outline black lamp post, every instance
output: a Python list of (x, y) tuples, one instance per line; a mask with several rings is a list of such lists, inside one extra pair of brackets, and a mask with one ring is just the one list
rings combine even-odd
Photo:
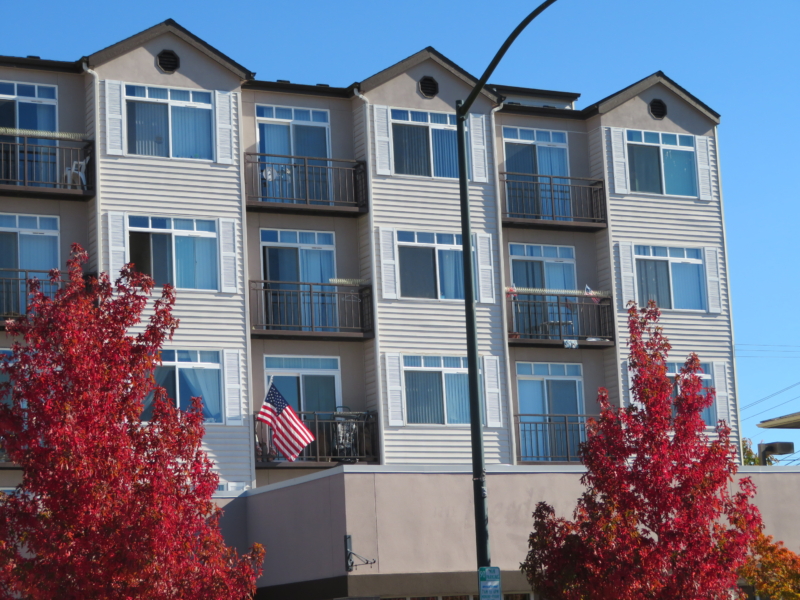
[(766, 466), (768, 457), (772, 455), (785, 455), (794, 453), (794, 442), (774, 442), (770, 443), (762, 443), (758, 444), (759, 465)]
[(489, 542), (487, 496), (484, 452), (482, 434), (477, 335), (475, 309), (475, 288), (472, 247), (472, 234), (470, 216), (468, 180), (468, 166), (465, 122), (470, 108), (510, 46), (530, 22), (557, 0), (546, 0), (523, 20), (506, 40), (465, 101), (456, 101), (459, 181), (463, 247), (467, 249), (462, 252), (464, 277), (470, 412), (473, 474), (473, 481), (477, 558), (478, 568), (491, 566)]

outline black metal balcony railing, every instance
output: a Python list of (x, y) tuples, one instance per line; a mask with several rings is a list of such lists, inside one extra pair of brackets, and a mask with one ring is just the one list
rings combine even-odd
[(86, 195), (93, 187), (93, 169), (89, 167), (92, 159), (93, 142), (64, 139), (55, 135), (48, 137), (37, 133), (37, 137), (0, 134), (0, 187), (14, 186), (28, 191), (48, 189), (53, 193)]
[(63, 282), (52, 283), (49, 279), (49, 271), (37, 270), (24, 270), (0, 268), (0, 318), (5, 319), (22, 316), (26, 313), (29, 300), (30, 286), (28, 280), (35, 278), (39, 280), (40, 289), (50, 298), (54, 298), (56, 291), (63, 286)]
[(610, 341), (614, 340), (613, 307), (610, 298), (596, 298), (581, 296), (518, 294), (509, 298), (509, 339), (545, 340), (573, 340)]
[(580, 460), (579, 452), (580, 444), (586, 440), (586, 415), (518, 414), (513, 417), (516, 425), (518, 441), (518, 462), (574, 462)]
[(245, 160), (246, 189), (248, 202), (259, 202), (302, 205), (315, 208), (335, 207), (365, 208), (367, 204), (366, 195), (366, 173), (364, 163), (352, 160), (265, 154), (247, 153)]
[(555, 221), (575, 222), (589, 224), (606, 222), (604, 185), (602, 180), (582, 178), (504, 172), (500, 174), (505, 184), (505, 205), (504, 218)]
[(373, 331), (371, 287), (299, 282), (284, 282), (260, 280), (250, 280), (251, 306), (251, 327), (257, 331), (293, 331), (327, 333), (368, 333)]
[[(339, 411), (330, 413), (310, 412), (299, 412), (298, 416), (315, 436), (315, 441), (305, 448), (296, 460), (303, 462), (377, 462), (376, 425), (374, 413), (368, 412)], [(256, 463), (266, 463), (286, 460), (273, 445), (271, 429), (264, 423), (255, 419), (256, 443)]]

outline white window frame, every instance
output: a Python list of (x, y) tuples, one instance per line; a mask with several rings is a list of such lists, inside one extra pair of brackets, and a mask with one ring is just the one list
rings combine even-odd
[[(502, 126), (503, 144), (503, 164), (507, 166), (506, 144), (507, 142), (540, 146), (544, 146), (560, 148), (564, 148), (567, 153), (567, 175), (553, 177), (570, 178), (569, 141), (568, 131), (508, 126)], [(554, 133), (564, 135), (566, 141), (563, 143), (551, 141)], [(545, 133), (550, 137), (550, 141), (538, 140), (536, 138), (539, 132)], [(530, 131), (534, 139), (530, 140), (525, 139), (521, 139), (522, 131), (526, 132)], [(517, 138), (506, 137), (507, 129), (509, 133), (512, 129), (517, 132)], [(537, 172), (539, 165), (539, 158), (537, 149)]]
[[(455, 373), (468, 374), (467, 357), (455, 355), (437, 355), (405, 353), (400, 355), (400, 362), (402, 377), (404, 412), (406, 417), (405, 427), (439, 428), (443, 427), (454, 428), (470, 428), (470, 423), (448, 423), (447, 402), (446, 373)], [(405, 374), (408, 371), (440, 372), (442, 384), (442, 396), (444, 423), (412, 423), (408, 421), (408, 408), (407, 401), (408, 387), (405, 382)], [(457, 358), (461, 360), (461, 367), (444, 367), (444, 358)], [(422, 361), (422, 366), (406, 366), (405, 361), (406, 357), (420, 357)], [(424, 365), (425, 358), (440, 358), (442, 366), (436, 367), (428, 367)], [(482, 386), (481, 384), (481, 404), (484, 404)], [(482, 405), (481, 415), (483, 422), (485, 409)], [(478, 373), (483, 373), (481, 368)]]
[[(336, 406), (341, 406), (343, 401), (341, 375), (341, 360), (339, 356), (305, 355), (288, 355), (264, 354), (262, 364), (264, 371), (265, 393), (268, 391), (272, 381), (271, 377), (276, 375), (281, 376), (296, 376), (300, 378), (300, 407), (298, 412), (304, 412), (305, 408), (304, 389), (302, 382), (303, 375), (333, 375), (335, 379)], [(329, 369), (305, 367), (289, 367), (279, 368), (266, 366), (266, 362), (268, 358), (297, 359), (335, 359), (337, 362), (337, 369)]]
[[(701, 367), (708, 367), (695, 374), (703, 381), (708, 380), (711, 384), (707, 386), (704, 385), (704, 388), (715, 387), (713, 373), (713, 361), (711, 362), (701, 362)], [(667, 362), (667, 375), (672, 381), (680, 374), (680, 370), (683, 365), (678, 362)], [(716, 418), (712, 424), (706, 423), (706, 429), (709, 430), (716, 429), (717, 424), (717, 420)], [(716, 397), (709, 406), (713, 408), (715, 418), (718, 417), (716, 402)]]
[[(703, 248), (686, 246), (682, 247), (674, 246), (663, 246), (656, 244), (642, 244), (633, 242), (634, 264), (633, 268), (636, 288), (635, 292), (638, 299), (639, 292), (638, 281), (638, 270), (637, 265), (639, 260), (658, 260), (665, 261), (669, 263), (668, 267), (671, 308), (659, 307), (662, 311), (672, 311), (698, 313), (707, 313), (709, 305), (707, 275), (707, 270), (703, 256)], [(673, 276), (672, 273), (672, 263), (677, 263), (700, 264), (703, 270), (703, 275), (702, 279), (705, 308), (699, 309), (675, 308)], [(653, 256), (653, 247), (666, 248), (668, 256)], [(696, 250), (700, 255), (700, 259), (695, 259), (685, 258), (686, 250)], [(670, 249), (680, 249), (684, 250), (684, 257), (669, 257)], [(650, 255), (642, 255), (637, 253), (636, 249), (639, 245), (649, 247)], [(647, 300), (640, 298), (638, 300), (640, 304), (646, 304)]]
[[(463, 237), (461, 233), (438, 232), (404, 229), (397, 229), (396, 232), (398, 283), (398, 298), (404, 300), (431, 302), (458, 303), (463, 303), (465, 299), (449, 299), (441, 297), (439, 270), (439, 259), (438, 250), (452, 250), (463, 251), (463, 244), (456, 243), (459, 237)], [(437, 298), (432, 298), (407, 297), (402, 295), (401, 265), (399, 247), (402, 246), (429, 247), (434, 249), (434, 261), (436, 288)], [(412, 232), (416, 234), (432, 234), (434, 237), (434, 242), (417, 242), (401, 241), (398, 234)], [(438, 243), (438, 235), (450, 235), (454, 236), (454, 244)], [(477, 294), (478, 282), (476, 273), (475, 280)], [(476, 261), (472, 261), (476, 269), (477, 269)]]
[[(260, 123), (269, 123), (287, 125), (290, 127), (290, 131), (289, 140), (291, 149), (290, 156), (296, 156), (295, 144), (293, 132), (296, 125), (323, 127), (326, 131), (326, 141), (327, 157), (308, 157), (331, 160), (331, 152), (332, 144), (331, 139), (330, 112), (328, 109), (294, 106), (290, 106), (271, 104), (257, 103), (255, 111), (256, 113), (256, 149), (260, 149)], [(273, 108), (273, 115), (277, 114), (277, 109), (282, 109), (291, 110), (293, 115), (291, 119), (274, 117), (258, 117), (258, 108)], [(307, 121), (296, 118), (295, 113), (298, 110), (303, 111), (308, 110), (312, 120)], [(326, 122), (313, 121), (313, 112), (326, 113)]]
[[(214, 163), (217, 158), (216, 124), (217, 120), (217, 108), (215, 102), (215, 90), (196, 89), (172, 86), (151, 85), (122, 81), (122, 98), (123, 102), (122, 113), (124, 134), (123, 139), (123, 156), (140, 157), (147, 159), (164, 159), (182, 161), (190, 161), (204, 163)], [(168, 156), (164, 157), (138, 154), (128, 152), (128, 116), (127, 101), (145, 102), (167, 104), (169, 108), (167, 112), (168, 118), (167, 123), (169, 143)], [(211, 110), (211, 139), (212, 155), (211, 159), (184, 157), (173, 157), (172, 113), (171, 106), (181, 106)], [(211, 98), (211, 104), (189, 101), (173, 100), (169, 98), (171, 90), (188, 91), (191, 99), (191, 92), (208, 93)], [(149, 98), (148, 88), (167, 89), (168, 99)], [(131, 96), (127, 95), (127, 86), (145, 87), (147, 97)]]
[[(572, 264), (574, 278), (577, 283), (576, 255), (574, 246), (539, 244), (525, 244), (514, 242), (509, 242), (508, 251), (509, 263), (518, 260), (534, 261)], [(511, 255), (511, 246), (523, 246), (525, 250), (525, 255)], [(544, 248), (555, 248), (558, 256), (554, 257), (548, 257), (544, 256)], [(540, 248), (540, 256), (528, 256), (528, 247), (536, 247)], [(510, 264), (510, 279), (512, 279), (512, 285), (516, 287), (517, 282), (513, 282), (513, 264)], [(567, 251), (571, 252), (572, 257), (561, 256), (562, 252), (566, 255)], [(543, 274), (546, 280), (546, 270), (543, 270)], [(546, 287), (548, 282), (545, 282)]]
[[(515, 373), (517, 381), (517, 410), (520, 411), (519, 404), (520, 400), (519, 381), (525, 380), (538, 381), (544, 381), (545, 385), (543, 387), (548, 411), (547, 415), (554, 414), (549, 412), (551, 409), (546, 382), (547, 380), (575, 381), (577, 386), (577, 394), (579, 405), (579, 410), (578, 415), (585, 415), (584, 379), (582, 363), (548, 363), (532, 361), (516, 361), (515, 366)], [(530, 365), (531, 369), (531, 374), (519, 374), (519, 365)], [(578, 375), (570, 375), (566, 374), (569, 367), (577, 367), (580, 372)], [(564, 368), (565, 375), (556, 374), (552, 374), (555, 366)], [(549, 374), (536, 374), (537, 367), (541, 368), (543, 366), (547, 368)]]
[[(222, 290), (222, 276), (220, 264), (222, 251), (220, 241), (220, 219), (213, 219), (182, 216), (133, 213), (125, 213), (126, 259), (130, 263), (130, 232), (171, 234), (172, 270), (175, 290), (181, 290), (201, 292), (213, 292)], [(216, 290), (212, 288), (178, 288), (177, 283), (177, 276), (175, 244), (175, 236), (213, 238), (217, 240), (217, 286)], [(145, 228), (130, 225), (130, 217), (164, 218), (172, 220), (172, 227), (165, 229), (161, 229), (150, 227)], [(182, 230), (174, 228), (174, 220), (210, 221), (215, 224), (215, 232), (208, 232), (193, 230)]]
[[(7, 227), (0, 225), (0, 232), (11, 232), (19, 234), (27, 234), (51, 236), (57, 238), (56, 249), (56, 264), (51, 268), (60, 268), (61, 263), (60, 230), (60, 217), (55, 215), (35, 214), (9, 213), (0, 213), (0, 217), (14, 216), (17, 222), (17, 227)], [(54, 230), (37, 228), (19, 227), (19, 217), (26, 217), (37, 218), (37, 226), (39, 223), (38, 218), (46, 218), (55, 219), (57, 228)], [(18, 238), (18, 259), (19, 257), (19, 236)]]
[[(700, 194), (699, 169), (697, 151), (697, 136), (688, 134), (631, 129), (624, 129), (625, 134), (624, 141), (626, 145), (625, 159), (626, 167), (629, 172), (629, 189), (631, 194), (638, 194), (657, 197), (666, 196), (674, 198), (689, 198), (698, 199)], [(659, 164), (661, 183), (661, 193), (634, 191), (632, 188), (632, 173), (630, 173), (630, 154), (627, 150), (627, 146), (631, 144), (645, 146), (658, 147)], [(666, 183), (663, 152), (664, 149), (687, 151), (691, 151), (694, 155), (696, 196), (689, 196), (672, 194), (668, 194), (666, 190)], [(632, 141), (628, 140), (628, 131), (637, 132), (642, 135), (642, 142)], [(659, 134), (659, 143), (644, 142), (645, 134)], [(663, 135), (675, 135), (678, 143), (675, 145), (671, 144), (667, 144), (663, 142)], [(692, 138), (692, 146), (680, 145), (680, 137)]]
[[(175, 376), (176, 398), (174, 398), (176, 408), (180, 408), (180, 383), (179, 370), (181, 367), (186, 368), (188, 364), (194, 369), (207, 369), (219, 371), (220, 375), (219, 379), (220, 385), (219, 392), (221, 416), (221, 421), (204, 421), (205, 426), (226, 425), (226, 410), (225, 375), (222, 363), (223, 359), (223, 353), (222, 349), (216, 348), (175, 348), (170, 347), (166, 348), (162, 348), (162, 358), (164, 351), (171, 351), (175, 352), (175, 361), (166, 361), (162, 359), (162, 363), (155, 368), (174, 368)], [(218, 363), (203, 362), (199, 362), (199, 352), (216, 352), (218, 355)], [(188, 361), (178, 361), (178, 352), (196, 352), (198, 362)]]
[[(0, 93), (0, 100), (15, 100), (15, 127), (19, 128), (19, 101), (37, 104), (48, 104), (56, 107), (55, 114), (55, 131), (59, 132), (58, 89), (58, 85), (43, 84), (6, 80), (0, 80), (0, 84), (11, 84), (15, 85), (15, 94), (12, 95)], [(34, 97), (19, 95), (17, 85), (33, 85), (36, 89), (36, 96)], [(38, 97), (39, 87), (55, 88), (55, 99), (42, 98)]]
[[(389, 126), (389, 140), (391, 151), (391, 174), (396, 177), (428, 180), (432, 179), (449, 182), (458, 181), (458, 178), (435, 176), (433, 140), (432, 129), (439, 129), (457, 131), (457, 117), (456, 113), (437, 111), (429, 111), (389, 106), (388, 110)], [(428, 139), (430, 176), (397, 173), (395, 167), (395, 157), (393, 139), (393, 123), (424, 127), (428, 127)], [(465, 121), (465, 129), (467, 133), (468, 179), (473, 180), (472, 171), (468, 121)], [(448, 124), (431, 123), (430, 114), (446, 115), (448, 119)], [(411, 112), (427, 114), (427, 122), (412, 121)], [(409, 112), (409, 120), (397, 119), (392, 115), (395, 110)]]

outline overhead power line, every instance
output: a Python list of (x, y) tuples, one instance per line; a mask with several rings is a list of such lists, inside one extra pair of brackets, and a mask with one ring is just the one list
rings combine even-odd
[(800, 396), (798, 396), (768, 408), (764, 410), (744, 418), (742, 421), (746, 421), (771, 410), (778, 407), (786, 404), (795, 400), (800, 399)]
[(740, 408), (743, 411), (753, 407), (760, 403), (780, 394), (799, 385), (800, 385), (800, 381), (799, 381), (779, 391), (773, 393), (749, 404)]

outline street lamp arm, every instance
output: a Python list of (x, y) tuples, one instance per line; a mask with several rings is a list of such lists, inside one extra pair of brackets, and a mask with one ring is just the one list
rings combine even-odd
[(546, 0), (526, 17), (516, 28), (506, 40), (486, 69), (484, 73), (467, 98), (461, 106), (457, 110), (459, 115), (466, 115), (480, 92), (509, 48), (519, 35), (530, 23), (534, 19), (557, 0)]

